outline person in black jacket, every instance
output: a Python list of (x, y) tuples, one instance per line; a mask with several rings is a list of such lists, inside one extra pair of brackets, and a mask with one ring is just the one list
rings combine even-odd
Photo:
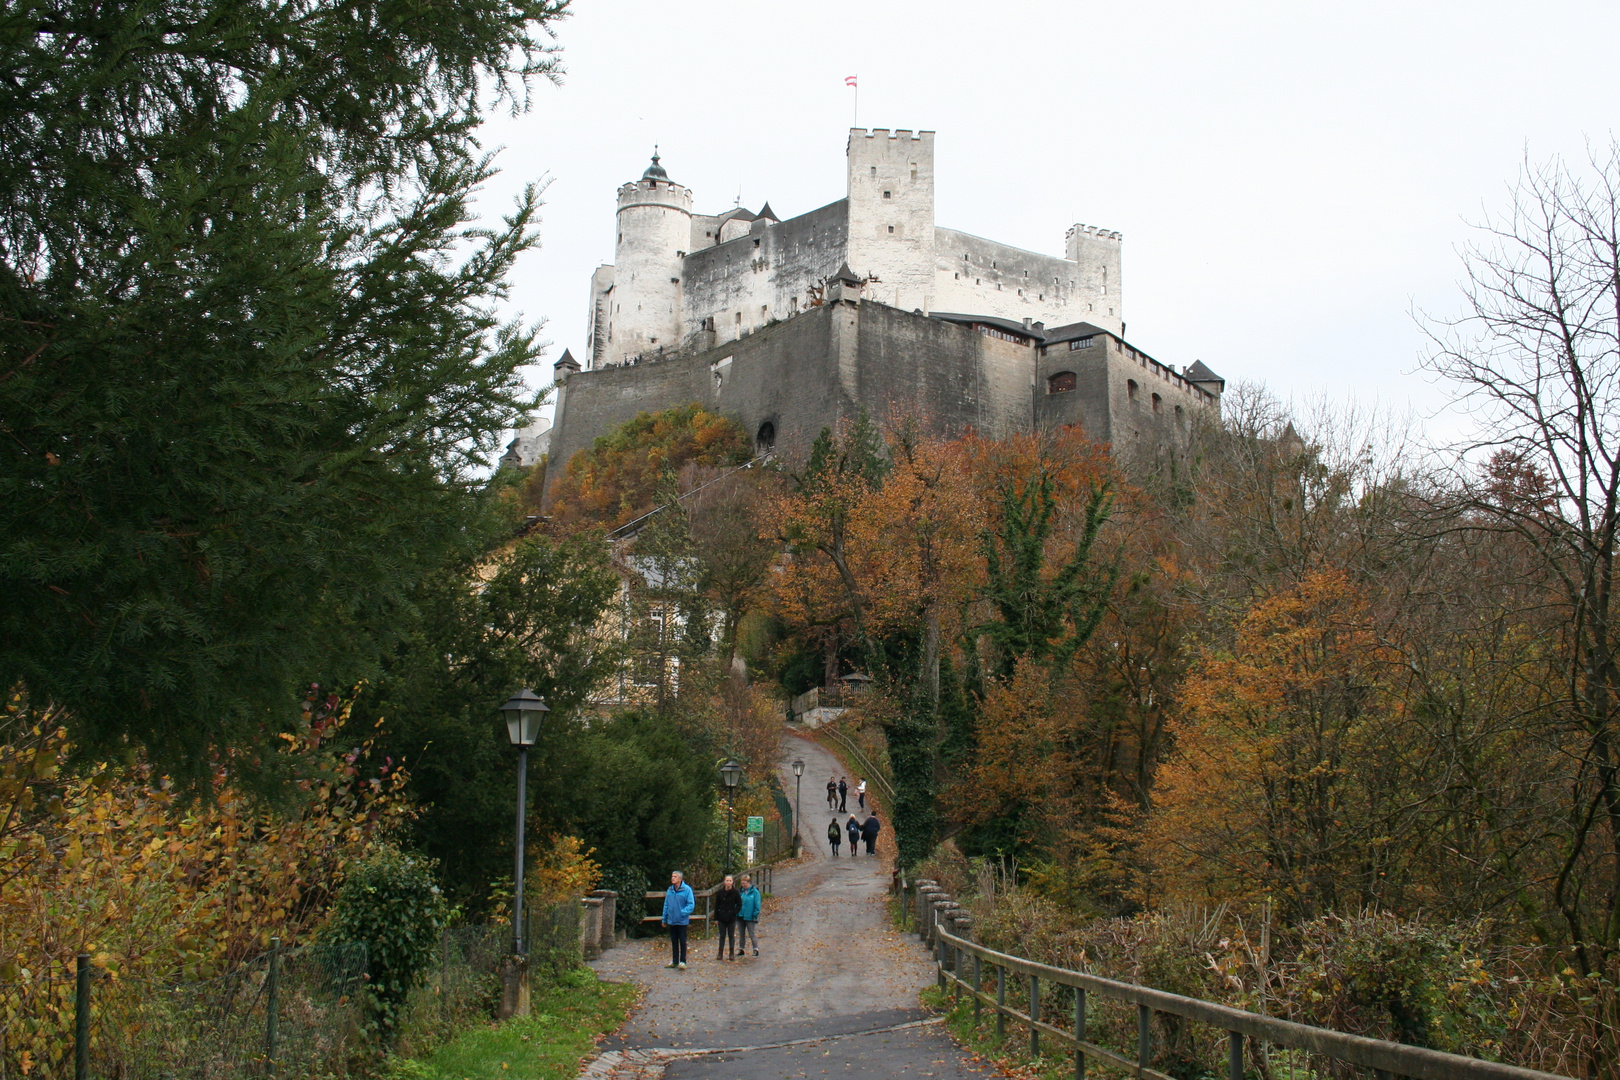
[(735, 887), (732, 875), (726, 875), (720, 889), (715, 892), (713, 900), (713, 915), (720, 930), (719, 939), (719, 952), (717, 959), (726, 961), (728, 941), (730, 946), (730, 959), (736, 959), (737, 941), (737, 921), (741, 915), (742, 905), (741, 892)]
[(875, 855), (875, 843), (881, 829), (881, 824), (875, 814), (868, 817), (861, 829), (861, 834), (865, 841), (867, 855)]
[(861, 835), (861, 826), (854, 815), (850, 815), (846, 824), (846, 828), (852, 857), (859, 854), (859, 842)]
[(844, 831), (834, 817), (829, 824), (827, 835), (833, 857), (838, 857)]
[(837, 790), (839, 803), (838, 808), (839, 812), (847, 812), (847, 800), (848, 786), (846, 778), (840, 778), (837, 785)]

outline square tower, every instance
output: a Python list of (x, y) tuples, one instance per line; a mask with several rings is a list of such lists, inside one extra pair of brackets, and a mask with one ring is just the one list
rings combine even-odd
[(865, 290), (868, 297), (904, 310), (932, 308), (934, 281), (934, 131), (855, 129), (850, 131), (847, 149), (848, 173), (848, 265), (861, 278), (877, 278)]

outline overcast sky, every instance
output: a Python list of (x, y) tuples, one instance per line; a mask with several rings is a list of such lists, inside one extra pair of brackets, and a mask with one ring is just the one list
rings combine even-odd
[(656, 142), (671, 178), (692, 188), (699, 213), (769, 202), (783, 220), (844, 197), (844, 148), (854, 103), (844, 76), (859, 76), (859, 126), (936, 130), (936, 216), (938, 224), (1056, 256), (1075, 221), (1124, 233), (1123, 310), (1132, 343), (1177, 368), (1200, 358), (1229, 380), (1262, 381), (1290, 400), (1351, 396), (1430, 414), (1445, 398), (1416, 368), (1423, 344), (1411, 312), (1457, 310), (1458, 248), (1485, 210), (1501, 208), (1524, 157), (1585, 156), (1585, 142), (1608, 143), (1620, 101), (1620, 4), (1609, 2), (1197, 3), (859, 0), (847, 3), (579, 0), (557, 33), (567, 71), (559, 86), (537, 85), (529, 113), (492, 119), (483, 133), (503, 172), (483, 193), (482, 212), (500, 214), (525, 182), (549, 179), (540, 246), (517, 269), (512, 312), (548, 321), (543, 336), (555, 343), (532, 382), (542, 387), (563, 347), (583, 352), (589, 273), (612, 256), (616, 186), (640, 175)]

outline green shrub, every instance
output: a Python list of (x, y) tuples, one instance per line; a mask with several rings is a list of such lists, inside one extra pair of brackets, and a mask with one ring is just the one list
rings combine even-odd
[(369, 955), (367, 995), (374, 1030), (386, 1041), (391, 1038), (411, 990), (422, 972), (433, 963), (441, 934), (447, 922), (447, 906), (434, 880), (433, 865), (429, 860), (387, 848), (355, 864), (338, 893), (326, 934), (331, 941), (364, 944)]

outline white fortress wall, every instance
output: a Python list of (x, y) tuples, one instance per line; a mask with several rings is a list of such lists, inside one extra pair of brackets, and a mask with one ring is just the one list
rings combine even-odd
[(878, 279), (865, 287), (864, 297), (906, 310), (931, 310), (934, 305), (934, 132), (855, 128), (850, 131), (847, 150), (848, 184), (848, 264), (858, 276)]
[(1027, 251), (951, 229), (936, 228), (935, 257), (935, 310), (990, 315), (1017, 321), (1027, 319), (1053, 326), (1091, 320), (1077, 284), (1080, 268), (1063, 258)]
[(811, 306), (811, 290), (836, 273), (844, 257), (847, 234), (847, 204), (842, 200), (778, 224), (762, 219), (743, 224), (748, 231), (717, 246), (689, 253), (685, 261), (682, 315), (687, 337), (712, 329), (715, 343), (733, 340), (774, 320), (789, 318)]
[(615, 267), (609, 263), (596, 268), (591, 277), (586, 339), (586, 370), (594, 369), (603, 365), (607, 361), (609, 308), (614, 280)]
[(1066, 233), (1066, 256), (1079, 266), (1081, 297), (1096, 310), (1082, 315), (1081, 319), (1123, 335), (1124, 313), (1122, 302), (1122, 266), (1121, 257), (1122, 237), (1120, 232), (1077, 223)]

